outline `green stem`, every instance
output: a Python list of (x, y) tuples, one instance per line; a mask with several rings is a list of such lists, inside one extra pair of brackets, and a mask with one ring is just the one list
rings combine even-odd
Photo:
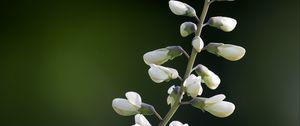
[[(167, 124), (175, 113), (180, 106), (181, 104), (181, 97), (184, 92), (184, 90), (183, 86), (181, 86), (179, 95), (177, 100), (175, 100), (175, 102), (166, 115), (160, 123), (159, 126), (166, 126)], [(210, 0), (205, 0), (204, 5), (199, 22), (198, 21), (198, 26), (197, 30), (195, 34), (195, 36), (199, 36), (200, 37), (204, 21), (210, 4)], [(190, 56), (189, 59), (186, 70), (185, 74), (183, 79), (185, 80), (189, 76), (192, 71), (195, 60), (197, 55), (197, 51), (193, 48)]]

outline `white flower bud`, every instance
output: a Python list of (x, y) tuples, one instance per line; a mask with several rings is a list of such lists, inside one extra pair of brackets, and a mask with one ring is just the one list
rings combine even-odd
[(168, 61), (169, 60), (169, 56), (168, 53), (170, 51), (164, 48), (163, 49), (159, 49), (152, 51), (148, 52), (145, 54), (144, 54), (143, 58), (145, 63), (149, 65), (149, 64), (153, 64), (160, 65)]
[(201, 86), (201, 76), (196, 77), (194, 74), (192, 74), (184, 81), (183, 85), (186, 89), (187, 94), (192, 97), (194, 98), (197, 97), (197, 96), (202, 94), (203, 90)]
[(138, 114), (141, 107), (142, 102), (141, 98), (139, 94), (135, 92), (128, 92), (125, 94), (127, 98), (128, 99), (118, 98), (113, 99), (112, 104), (113, 109), (119, 114), (124, 116), (128, 116)]
[(194, 37), (194, 39), (192, 41), (192, 45), (194, 49), (198, 52), (200, 52), (204, 46), (204, 43), (202, 39), (198, 36)]
[(201, 64), (199, 64), (196, 69), (197, 74), (201, 76), (203, 81), (207, 86), (209, 88), (213, 90), (217, 88), (219, 85), (221, 81), (219, 77), (214, 73), (211, 71), (205, 66)]
[(168, 125), (171, 126), (190, 126), (187, 124), (182, 124), (181, 122), (177, 121), (173, 121)]
[(222, 45), (218, 47), (217, 46), (218, 51), (218, 55), (222, 56), (223, 57), (228, 60), (232, 61), (236, 61), (240, 59), (245, 55), (246, 51), (243, 47), (229, 44), (224, 44)]
[(174, 58), (179, 56), (182, 55), (182, 48), (179, 46), (167, 46), (169, 47), (159, 49), (152, 51), (148, 52), (143, 56), (144, 62), (148, 65), (153, 64), (160, 65), (168, 61), (169, 60), (175, 59)]
[(225, 98), (225, 96), (221, 94), (222, 95), (217, 95), (212, 97), (205, 100), (205, 105), (203, 109), (206, 111), (207, 111), (213, 115), (217, 117), (224, 118), (222, 117), (227, 117), (233, 113), (235, 108), (235, 105), (233, 103), (225, 101), (223, 101)]
[(136, 114), (135, 117), (135, 122), (136, 124), (132, 126), (151, 126), (151, 125), (147, 119), (145, 118), (146, 117), (141, 114)]
[(177, 70), (172, 68), (165, 67), (153, 64), (150, 64), (150, 68), (151, 67), (148, 71), (148, 72), (150, 76), (150, 77), (154, 82), (159, 83), (166, 81), (168, 81), (172, 79), (176, 79), (179, 76)]
[(191, 34), (195, 32), (197, 29), (197, 25), (192, 22), (185, 22), (181, 24), (180, 29), (180, 33), (182, 37), (186, 37)]
[(226, 59), (232, 61), (236, 61), (240, 59), (245, 55), (246, 51), (243, 47), (230, 44), (218, 43), (209, 43), (206, 47), (207, 51), (214, 54), (218, 56), (221, 56)]
[(231, 31), (236, 27), (237, 21), (235, 19), (227, 17), (217, 16), (215, 17), (211, 17), (208, 22), (209, 25), (213, 27), (215, 27), (222, 30), (226, 32), (230, 32)]
[(196, 17), (196, 12), (192, 7), (185, 3), (178, 1), (174, 0), (170, 0), (169, 3), (169, 7), (174, 14), (179, 15), (189, 16), (192, 17)]

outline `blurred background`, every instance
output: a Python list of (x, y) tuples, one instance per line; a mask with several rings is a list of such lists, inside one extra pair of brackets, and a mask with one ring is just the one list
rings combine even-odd
[[(181, 45), (189, 52), (191, 48), (190, 44), (192, 37), (182, 38), (179, 33), (179, 25), (185, 21), (196, 21), (192, 18), (176, 16), (168, 9), (168, 0), (153, 0), (149, 1), (137, 0), (82, 0), (78, 1), (64, 0), (1, 0), (0, 5), (1, 22), (0, 47), (0, 126), (128, 126), (134, 124), (134, 117), (125, 117), (117, 115), (112, 109), (111, 104), (112, 98), (123, 97), (126, 91), (135, 91), (141, 94), (144, 102), (154, 105), (161, 115), (165, 115), (169, 108), (166, 103), (167, 90), (171, 85), (181, 83), (175, 80), (168, 83), (156, 84), (149, 79), (147, 72), (149, 67), (144, 64), (142, 57), (145, 52), (172, 45)], [(244, 58), (237, 62), (231, 62), (205, 52), (199, 54), (196, 62), (204, 64), (220, 76), (222, 82), (218, 89), (212, 91), (204, 86), (203, 96), (208, 97), (221, 93), (227, 94), (227, 100), (236, 104), (236, 112), (228, 118), (219, 119), (190, 106), (182, 106), (172, 119), (188, 123), (192, 126), (299, 126), (299, 0), (237, 0), (233, 2), (217, 2), (212, 5), (207, 16), (229, 16), (238, 20), (238, 25), (233, 32), (228, 33), (209, 27), (205, 27), (202, 36), (205, 42), (219, 42), (235, 44), (245, 47), (247, 52)], [(185, 70), (187, 60), (183, 56), (166, 63), (165, 66), (174, 67), (182, 74)], [(202, 6), (203, 0), (185, 0), (185, 2), (193, 6), (200, 13)], [(146, 116), (156, 126), (159, 121), (153, 116)]]

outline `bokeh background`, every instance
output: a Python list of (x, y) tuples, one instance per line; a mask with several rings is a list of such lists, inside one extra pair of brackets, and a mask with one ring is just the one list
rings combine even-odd
[[(168, 110), (166, 99), (167, 95), (166, 91), (171, 85), (181, 83), (175, 80), (168, 83), (156, 84), (149, 79), (147, 72), (148, 66), (143, 63), (142, 55), (148, 51), (172, 45), (181, 45), (189, 52), (191, 48), (190, 43), (192, 37), (182, 38), (179, 33), (179, 25), (185, 21), (196, 21), (191, 18), (176, 16), (170, 12), (167, 0), (82, 0), (78, 1), (68, 0), (1, 0), (0, 5), (1, 22), (0, 47), (0, 126), (126, 126), (134, 124), (134, 117), (123, 117), (116, 114), (111, 107), (111, 100), (116, 97), (123, 97), (126, 91), (137, 91), (142, 95), (143, 101), (154, 105), (163, 116)], [(204, 28), (202, 36), (205, 42), (217, 42), (230, 43), (243, 46), (248, 50), (243, 59), (237, 62), (230, 62), (205, 52), (198, 55), (197, 63), (201, 63), (207, 66), (221, 77), (222, 83), (218, 89), (211, 91), (204, 86), (204, 96), (208, 97), (220, 93), (226, 94), (227, 100), (236, 103), (236, 111), (232, 116), (222, 119), (214, 117), (208, 113), (203, 113), (199, 110), (188, 106), (182, 106), (172, 119), (188, 123), (192, 126), (299, 126), (299, 0), (237, 0), (233, 2), (224, 2), (214, 3), (209, 10), (208, 17), (221, 15), (235, 18), (239, 21), (237, 27), (231, 34), (209, 27)], [(175, 67), (180, 73), (184, 72), (187, 61), (183, 56), (165, 64), (165, 66)], [(188, 3), (200, 11), (203, 0), (184, 0)], [(154, 126), (159, 122), (155, 117), (147, 116)]]

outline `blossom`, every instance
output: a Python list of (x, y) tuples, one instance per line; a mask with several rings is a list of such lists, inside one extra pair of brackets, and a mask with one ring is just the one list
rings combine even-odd
[(127, 99), (121, 98), (117, 98), (113, 99), (112, 104), (113, 109), (119, 114), (124, 116), (128, 116), (133, 115), (140, 113), (139, 110), (140, 109), (142, 104), (142, 100), (139, 94), (135, 92), (129, 91), (131, 92), (127, 92), (125, 95)]
[(192, 74), (184, 81), (183, 85), (186, 89), (187, 94), (192, 97), (197, 97), (197, 96), (202, 94), (203, 90), (201, 86), (201, 76), (196, 77), (194, 74)]
[(150, 77), (154, 82), (159, 83), (166, 81), (168, 81), (172, 79), (177, 79), (175, 78), (179, 77), (177, 70), (172, 68), (161, 66), (153, 64), (150, 64), (150, 69), (148, 71)]
[(179, 56), (182, 55), (182, 48), (179, 46), (167, 46), (169, 47), (157, 49), (146, 53), (143, 56), (144, 62), (148, 65), (153, 64), (160, 65), (168, 61), (169, 60), (175, 59), (174, 58)]
[(190, 126), (187, 124), (182, 124), (181, 122), (177, 121), (173, 121), (168, 125), (171, 126)]
[(131, 126), (151, 126), (151, 125), (147, 119), (145, 118), (146, 117), (141, 114), (136, 114), (135, 117), (135, 124)]
[(217, 46), (218, 51), (217, 54), (223, 57), (228, 60), (232, 61), (236, 61), (242, 58), (245, 54), (246, 50), (242, 47), (230, 44), (224, 44), (222, 45), (218, 47)]
[(204, 104), (205, 104), (203, 108), (206, 112), (207, 111), (213, 115), (217, 117), (224, 118), (222, 117), (227, 117), (233, 113), (235, 108), (235, 105), (233, 103), (225, 101), (222, 101), (225, 99), (225, 95), (221, 94), (217, 95), (216, 95), (212, 97), (205, 99)]
[(215, 17), (211, 17), (208, 22), (209, 25), (213, 27), (215, 27), (222, 30), (226, 32), (230, 32), (231, 31), (236, 27), (237, 21), (235, 19), (228, 17), (217, 16)]
[(199, 64), (196, 69), (197, 74), (201, 76), (203, 81), (207, 86), (209, 88), (213, 90), (217, 88), (219, 85), (221, 81), (219, 77), (205, 66), (201, 64)]

